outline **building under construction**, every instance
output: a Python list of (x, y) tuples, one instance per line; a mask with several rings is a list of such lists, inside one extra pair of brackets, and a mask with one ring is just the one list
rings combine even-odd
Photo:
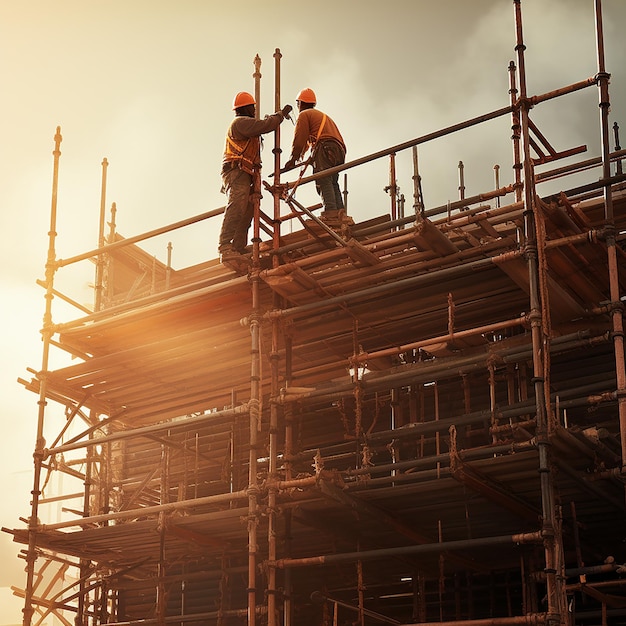
[[(102, 205), (98, 247), (72, 258), (58, 259), (55, 248), (60, 132), (55, 137), (51, 222), (46, 270), (42, 368), (20, 383), (39, 397), (31, 510), (22, 528), (6, 529), (22, 547), (27, 577), (23, 589), (25, 626), (53, 621), (76, 626), (174, 624), (293, 626), (450, 623), (483, 626), (626, 623), (626, 538), (623, 458), (626, 448), (626, 382), (622, 294), (626, 293), (626, 188), (618, 126), (609, 119), (609, 72), (605, 69), (601, 1), (596, 0), (597, 75), (543, 94), (527, 94), (520, 0), (513, 1), (517, 58), (509, 65), (510, 105), (333, 169), (343, 173), (376, 159), (389, 162), (389, 213), (360, 223), (348, 211), (329, 221), (296, 199), (294, 181), (281, 173), (279, 148), (253, 223), (252, 243), (245, 262), (232, 267), (213, 260), (179, 270), (141, 250), (142, 241), (220, 216), (222, 208), (133, 237), (121, 237)], [(435, 208), (423, 202), (417, 155), (419, 145), (503, 116), (511, 119), (512, 182)], [(599, 129), (601, 153), (589, 155), (583, 145), (557, 151), (532, 119), (532, 109), (584, 89), (596, 89), (600, 106), (586, 123)], [(67, 267), (91, 259), (95, 265), (95, 304), (89, 311), (58, 291), (55, 278)], [(413, 203), (396, 192), (396, 158), (401, 152), (413, 157)], [(43, 434), (52, 406), (61, 407), (66, 419), (53, 440)], [(77, 313), (58, 321), (52, 306), (61, 299)], [(71, 355), (67, 366), (50, 368), (51, 352)], [(46, 524), (50, 508), (62, 505), (62, 519)], [(557, 192), (541, 192), (548, 181), (559, 183)], [(281, 107), (280, 83), (275, 81), (276, 110)], [(320, 177), (304, 173), (299, 188)]]

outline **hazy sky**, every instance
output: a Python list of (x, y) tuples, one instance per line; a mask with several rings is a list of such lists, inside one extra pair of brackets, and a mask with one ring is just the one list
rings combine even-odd
[[(44, 308), (43, 292), (34, 284), (44, 273), (49, 224), (53, 139), (57, 125), (63, 134), (59, 178), (57, 258), (65, 258), (96, 246), (100, 199), (101, 161), (108, 159), (107, 207), (116, 202), (118, 230), (127, 237), (222, 206), (219, 173), (225, 130), (232, 117), (231, 102), (236, 91), (253, 91), (254, 55), (262, 57), (261, 114), (274, 111), (274, 49), (281, 49), (281, 102), (294, 104), (295, 93), (307, 85), (317, 92), (319, 108), (331, 115), (343, 131), (349, 161), (508, 105), (508, 61), (516, 59), (513, 0), (319, 0), (307, 3), (275, 1), (226, 3), (209, 0), (75, 0), (0, 0), (0, 75), (2, 80), (0, 165), (2, 337), (0, 391), (3, 400), (0, 472), (6, 504), (1, 508), (0, 525), (19, 526), (18, 516), (27, 516), (38, 399), (15, 382), (18, 376), (30, 378), (25, 369), (41, 367), (40, 327)], [(529, 95), (541, 94), (596, 74), (594, 0), (522, 0)], [(458, 198), (458, 161), (464, 161), (466, 196), (493, 188), (493, 164), (500, 164), (500, 184), (511, 183), (510, 119), (505, 118), (420, 148), (421, 183), (428, 208)], [(598, 155), (598, 92), (592, 88), (533, 109), (532, 117), (557, 150), (588, 144), (590, 157)], [(625, 0), (603, 0), (607, 69), (611, 74), (612, 119), (626, 129), (626, 44), (622, 33), (626, 23)], [(349, 174), (349, 211), (357, 222), (389, 211), (387, 163), (382, 161)], [(190, 229), (183, 238), (165, 237), (145, 246), (164, 261), (168, 241), (173, 239), (173, 266), (181, 267), (215, 257), (220, 218)], [(0, 537), (0, 586), (24, 585), (23, 562), (14, 558), (16, 548), (4, 532)], [(411, 205), (410, 152), (399, 155), (399, 186)], [(68, 279), (75, 298), (90, 304), (89, 278)], [(0, 597), (0, 625), (18, 620)], [(293, 128), (287, 121), (282, 127), (283, 149), (288, 152)], [(267, 171), (271, 171), (273, 139), (269, 137), (263, 153)], [(303, 188), (301, 199), (317, 199)]]

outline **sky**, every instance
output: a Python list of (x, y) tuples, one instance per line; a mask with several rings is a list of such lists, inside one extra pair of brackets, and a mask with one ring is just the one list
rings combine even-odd
[[(97, 246), (103, 158), (107, 159), (106, 207), (116, 204), (117, 231), (128, 237), (223, 206), (219, 174), (226, 128), (232, 118), (231, 101), (238, 91), (254, 91), (254, 57), (261, 57), (261, 116), (274, 111), (275, 49), (280, 49), (280, 104), (292, 103), (301, 87), (312, 87), (317, 93), (318, 107), (332, 117), (345, 137), (350, 161), (509, 105), (509, 61), (516, 60), (513, 0), (318, 0), (314, 3), (193, 0), (56, 0), (0, 0), (0, 137), (0, 279), (2, 338), (0, 353), (0, 425), (0, 473), (3, 489), (0, 526), (20, 527), (19, 516), (27, 518), (38, 399), (16, 382), (41, 366), (40, 330), (44, 308), (43, 290), (34, 281), (44, 278), (50, 220), (54, 136), (58, 125), (62, 135), (58, 193), (57, 258), (66, 258)], [(596, 75), (594, 0), (522, 0), (528, 94), (541, 94)], [(512, 183), (510, 118), (506, 117), (419, 147), (419, 163), (426, 208), (458, 199), (458, 162), (463, 162), (466, 197), (494, 188), (494, 165), (499, 164), (501, 185)], [(598, 90), (593, 87), (535, 107), (530, 116), (557, 151), (587, 144), (589, 158), (599, 155)], [(626, 44), (623, 35), (626, 16), (625, 0), (602, 0), (607, 71), (611, 73), (611, 119), (626, 129)], [(164, 262), (168, 241), (173, 241), (172, 263), (177, 269), (216, 257), (220, 217), (141, 245)], [(387, 160), (381, 160), (348, 173), (348, 211), (357, 222), (389, 211)], [(7, 586), (24, 586), (24, 566), (8, 533), (0, 533), (0, 626), (21, 621), (21, 603), (10, 597)], [(56, 285), (82, 303), (92, 304), (92, 266), (60, 273)], [(398, 183), (410, 210), (413, 194), (410, 150), (398, 155)], [(287, 120), (281, 127), (283, 151), (289, 150), (293, 127)], [(263, 152), (265, 171), (271, 172), (273, 139), (267, 138)], [(310, 205), (318, 200), (310, 187), (298, 191), (299, 201)], [(62, 306), (55, 322), (68, 320)]]

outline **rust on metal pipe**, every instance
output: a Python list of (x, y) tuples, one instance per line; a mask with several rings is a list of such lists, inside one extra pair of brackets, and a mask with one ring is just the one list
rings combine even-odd
[(416, 350), (423, 349), (428, 351), (428, 349), (441, 344), (451, 343), (456, 339), (500, 331), (509, 328), (528, 325), (528, 319), (525, 314), (520, 317), (513, 319), (473, 328), (459, 331), (450, 330), (448, 334), (407, 344), (392, 348), (369, 352), (363, 352), (355, 356), (355, 359), (360, 362), (366, 362), (370, 359), (380, 358), (397, 355), (412, 350)]
[[(620, 427), (620, 439), (622, 455), (622, 471), (626, 474), (626, 357), (624, 353), (625, 344), (624, 339), (623, 305), (620, 292), (620, 281), (617, 258), (612, 190), (610, 184), (606, 184), (604, 188), (605, 218), (607, 224), (606, 231), (606, 239), (611, 300), (611, 317), (612, 321), (618, 397), (618, 411)], [(603, 29), (601, 0), (595, 0), (596, 38), (598, 72), (597, 76), (600, 114), (600, 127), (602, 146), (602, 158), (603, 178), (607, 180), (611, 179), (609, 125), (608, 120), (610, 107), (609, 86), (610, 75), (606, 71), (605, 63)]]
[[(619, 126), (617, 122), (614, 122), (613, 126), (615, 146), (614, 144), (614, 150), (619, 153), (622, 152), (620, 144), (619, 133)], [(621, 175), (623, 171), (622, 161), (621, 158), (617, 160), (616, 169), (616, 174)]]
[(463, 161), (459, 161), (458, 165), (459, 183), (458, 189), (459, 193), (459, 201), (465, 201), (465, 190), (464, 169), (464, 165)]
[(530, 97), (529, 100), (533, 106), (542, 102), (584, 89), (591, 86), (595, 85), (597, 81), (597, 77), (590, 77), (581, 81), (543, 94)]
[(515, 9), (516, 45), (520, 84), (520, 95), (519, 99), (523, 161), (525, 217), (524, 224), (526, 240), (525, 244), (529, 277), (531, 334), (534, 393), (537, 415), (537, 437), (539, 449), (539, 465), (542, 506), (543, 528), (545, 533), (544, 550), (546, 564), (547, 610), (550, 621), (558, 622), (562, 620), (566, 610), (561, 600), (563, 596), (560, 588), (562, 584), (556, 575), (560, 570), (556, 546), (555, 496), (550, 461), (549, 436), (549, 407), (546, 403), (545, 371), (543, 355), (549, 356), (550, 348), (544, 345), (546, 324), (545, 309), (542, 305), (542, 297), (547, 299), (547, 293), (541, 291), (544, 284), (540, 275), (544, 250), (539, 248), (542, 241), (535, 194), (533, 162), (530, 155), (529, 112), (532, 104), (527, 98), (521, 0), (513, 0)]
[(255, 70), (253, 74), (254, 84), (254, 94), (256, 103), (255, 116), (256, 119), (260, 119), (261, 97), (260, 81), (262, 76), (261, 72), (261, 68), (262, 62), (260, 56), (256, 53), (253, 63)]
[(389, 191), (390, 197), (390, 214), (392, 220), (396, 220), (398, 216), (397, 203), (397, 190), (396, 167), (396, 154), (392, 152), (389, 156), (389, 186), (384, 191)]
[[(602, 157), (595, 157), (590, 159), (557, 168), (540, 173), (535, 175), (535, 181), (538, 183), (554, 179), (564, 175), (576, 172), (580, 172), (603, 164)], [(626, 155), (626, 151), (617, 146), (614, 152), (609, 153), (609, 158), (611, 162), (616, 161), (619, 171), (615, 173), (621, 176), (621, 159)]]
[(421, 189), (421, 177), (419, 171), (418, 154), (418, 150), (417, 146), (412, 146), (412, 152), (413, 174), (412, 178), (413, 182), (413, 196), (414, 200), (413, 205), (414, 211), (414, 215), (417, 216), (423, 217), (424, 206), (422, 190)]

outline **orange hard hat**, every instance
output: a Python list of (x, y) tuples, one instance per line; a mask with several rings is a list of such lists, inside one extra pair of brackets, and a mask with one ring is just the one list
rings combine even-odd
[(300, 101), (305, 103), (316, 104), (316, 97), (315, 93), (312, 89), (308, 88), (303, 88), (296, 97), (296, 101)]
[(233, 110), (242, 107), (249, 105), (255, 105), (256, 103), (255, 99), (250, 93), (246, 92), (238, 92), (234, 98), (233, 103)]

